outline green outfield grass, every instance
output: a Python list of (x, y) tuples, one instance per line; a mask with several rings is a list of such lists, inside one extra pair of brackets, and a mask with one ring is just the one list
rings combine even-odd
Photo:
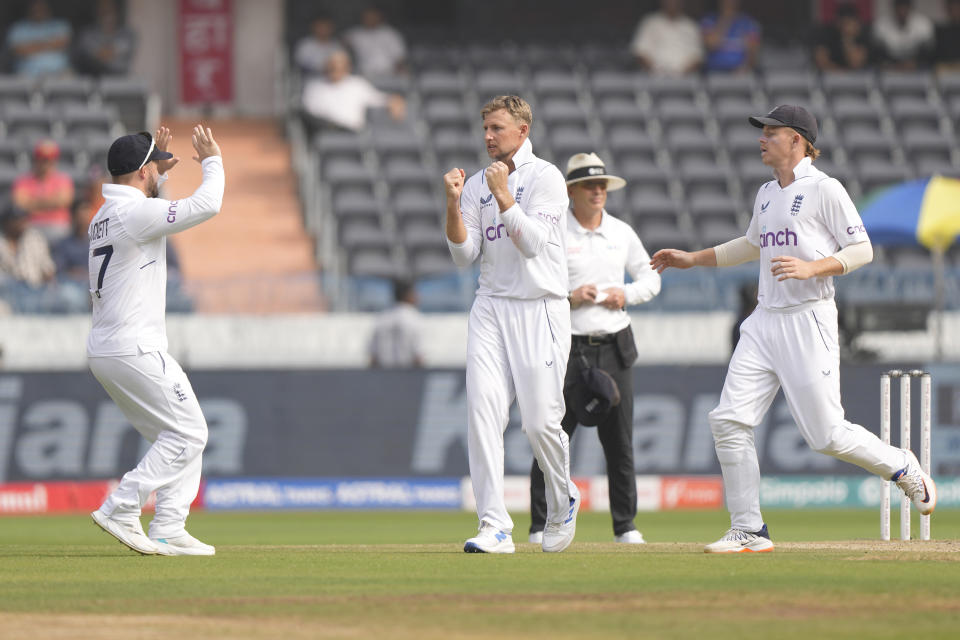
[(462, 553), (462, 541), (476, 529), (473, 514), (441, 512), (195, 513), (189, 521), (192, 534), (218, 547), (214, 558), (144, 557), (133, 554), (95, 527), (87, 516), (0, 517), (0, 638), (406, 638), (811, 638), (957, 638), (960, 630), (960, 510), (942, 510), (933, 519), (934, 542), (879, 543), (877, 511), (769, 511), (764, 514), (778, 549), (773, 554), (703, 555), (702, 544), (720, 537), (729, 522), (723, 511), (640, 513), (637, 522), (650, 544), (638, 548), (613, 544), (608, 514), (581, 513), (576, 543), (563, 554), (544, 554), (525, 541), (528, 515), (517, 515), (514, 557)]

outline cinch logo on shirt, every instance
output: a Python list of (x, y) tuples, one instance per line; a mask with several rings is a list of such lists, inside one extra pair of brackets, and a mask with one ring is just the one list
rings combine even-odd
[(502, 223), (490, 226), (485, 229), (485, 236), (488, 241), (494, 241), (499, 239), (504, 236), (509, 237), (509, 233), (506, 230), (504, 225)]
[(541, 212), (538, 212), (537, 215), (542, 218), (554, 224), (558, 224), (560, 220), (560, 216), (556, 216)]
[(769, 246), (798, 246), (798, 241), (796, 233), (787, 228), (783, 230), (775, 232), (762, 232), (760, 238), (760, 245), (762, 249)]
[(175, 222), (176, 218), (176, 209), (179, 201), (172, 201), (168, 208), (167, 222), (171, 223)]
[(848, 235), (853, 235), (857, 233), (865, 233), (865, 227), (861, 224), (862, 225), (851, 226), (847, 227), (847, 231)]

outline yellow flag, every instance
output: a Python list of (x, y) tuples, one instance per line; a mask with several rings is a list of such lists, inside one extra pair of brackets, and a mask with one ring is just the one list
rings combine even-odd
[(929, 182), (923, 198), (916, 233), (918, 241), (927, 248), (946, 250), (960, 233), (960, 180), (935, 175)]

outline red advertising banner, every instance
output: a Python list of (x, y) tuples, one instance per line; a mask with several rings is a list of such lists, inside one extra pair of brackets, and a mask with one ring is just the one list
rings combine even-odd
[(232, 52), (233, 0), (180, 0), (179, 22), (180, 52), (181, 102), (187, 104), (231, 102), (233, 98), (233, 56)]
[[(89, 512), (99, 508), (106, 497), (118, 484), (118, 480), (95, 480), (93, 481), (76, 481), (0, 484), (0, 515), (19, 515), (52, 513)], [(155, 493), (151, 495), (143, 511), (153, 511), (155, 506)], [(195, 509), (202, 506), (203, 485), (192, 505)]]
[(723, 507), (723, 489), (722, 478), (717, 476), (685, 477), (676, 477), (664, 476), (661, 480), (661, 510), (692, 509), (717, 509)]

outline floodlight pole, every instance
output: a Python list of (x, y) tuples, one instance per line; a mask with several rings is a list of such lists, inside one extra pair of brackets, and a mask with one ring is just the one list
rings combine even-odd
[(935, 297), (934, 314), (934, 360), (940, 363), (943, 359), (943, 324), (945, 284), (944, 279), (944, 248), (937, 247), (932, 250), (934, 277), (934, 293)]

